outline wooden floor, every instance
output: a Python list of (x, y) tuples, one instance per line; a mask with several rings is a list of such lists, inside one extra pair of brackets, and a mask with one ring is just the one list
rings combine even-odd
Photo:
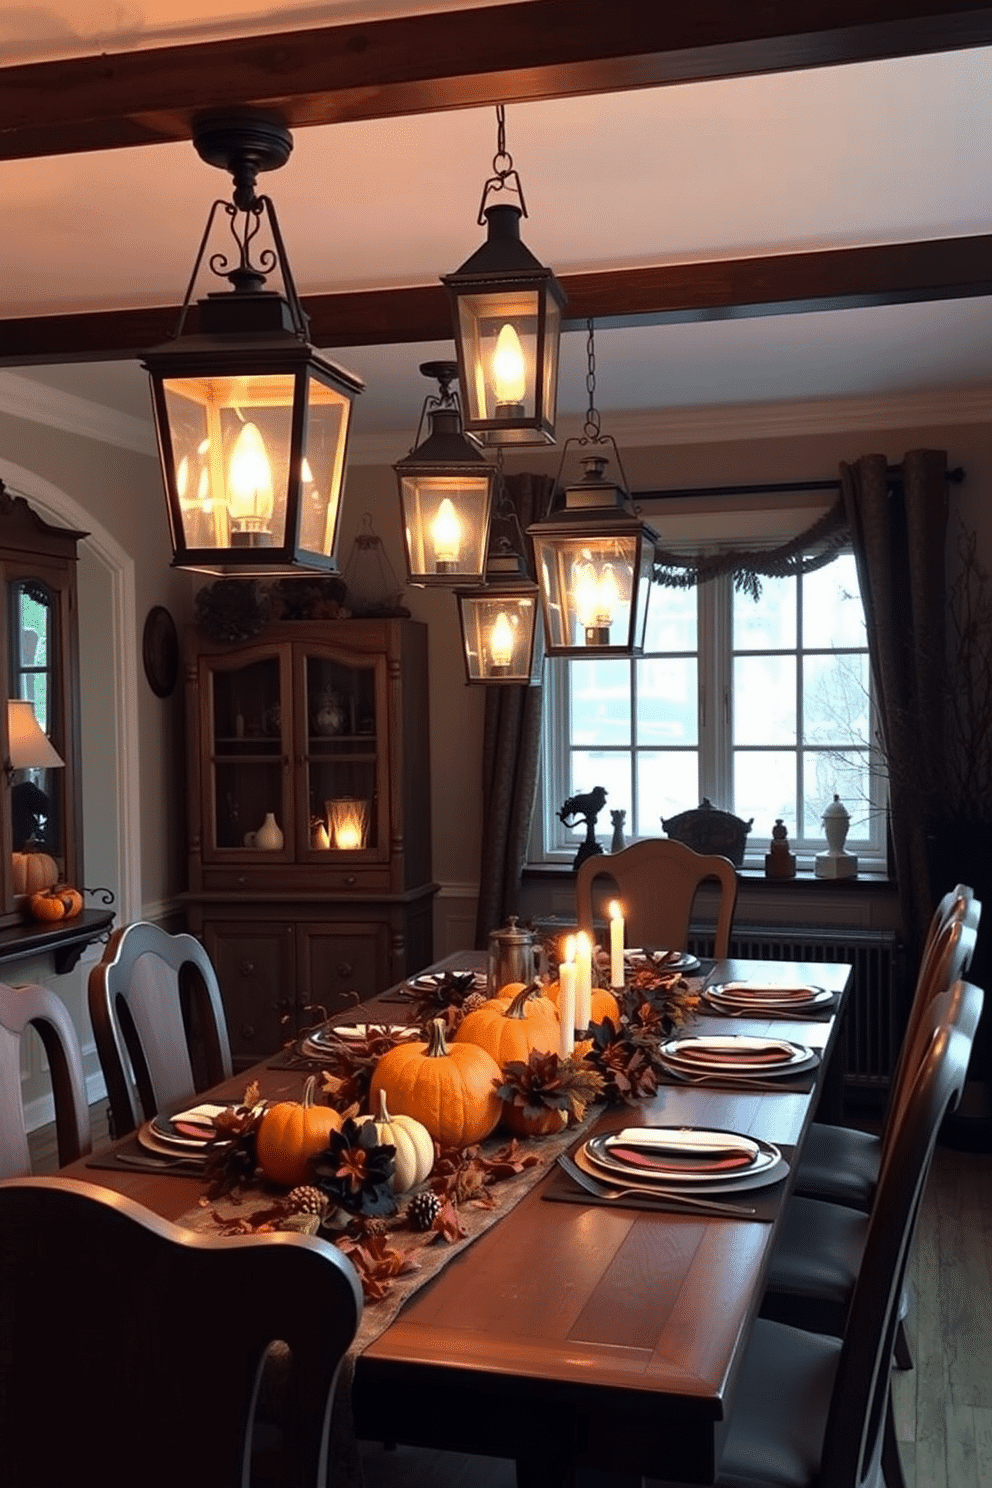
[[(895, 1375), (894, 1394), (898, 1433), (908, 1488), (992, 1488), (992, 1154), (973, 1154), (938, 1148), (923, 1206), (909, 1278), (912, 1303), (907, 1328), (915, 1363), (914, 1370)], [(420, 1453), (404, 1447), (387, 1452), (377, 1443), (363, 1448), (367, 1488), (515, 1488), (514, 1464), (505, 1460), (486, 1461), (442, 1453)], [(53, 1128), (44, 1128), (29, 1139), (36, 1172), (53, 1172), (57, 1164)], [(94, 1145), (106, 1141), (106, 1122), (103, 1108), (93, 1108)]]

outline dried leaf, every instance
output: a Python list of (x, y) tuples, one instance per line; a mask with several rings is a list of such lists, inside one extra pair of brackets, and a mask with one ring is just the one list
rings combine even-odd
[(340, 1237), (336, 1243), (352, 1262), (359, 1276), (366, 1301), (379, 1301), (389, 1294), (396, 1277), (417, 1270), (419, 1264), (412, 1253), (402, 1253), (390, 1247), (385, 1235), (375, 1235), (356, 1240), (346, 1236)]
[(467, 1236), (468, 1232), (462, 1222), (457, 1210), (450, 1200), (443, 1204), (434, 1221), (432, 1228), (432, 1243), (442, 1240), (449, 1244)]

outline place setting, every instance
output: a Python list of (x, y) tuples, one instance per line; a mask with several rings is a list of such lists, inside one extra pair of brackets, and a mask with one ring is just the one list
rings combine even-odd
[(668, 1039), (659, 1046), (659, 1059), (667, 1079), (673, 1083), (716, 1089), (774, 1093), (808, 1093), (813, 1087), (821, 1057), (815, 1049), (788, 1039), (743, 1035), (685, 1035)]
[(790, 1148), (729, 1130), (667, 1126), (638, 1126), (587, 1138), (570, 1154), (559, 1155), (558, 1170), (546, 1186), (543, 1197), (553, 1201), (596, 1203), (608, 1206), (668, 1210), (712, 1218), (717, 1217), (771, 1221), (778, 1211), (778, 1195), (772, 1191), (788, 1175)]
[(837, 1007), (835, 993), (816, 984), (801, 982), (737, 980), (704, 984), (700, 994), (702, 1000), (710, 1011), (726, 1017), (748, 1017), (764, 1019), (784, 1019), (792, 1021), (828, 1021)]

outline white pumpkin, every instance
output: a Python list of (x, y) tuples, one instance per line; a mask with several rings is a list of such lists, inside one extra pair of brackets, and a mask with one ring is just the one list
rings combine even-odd
[(394, 1175), (392, 1185), (394, 1193), (405, 1193), (424, 1181), (432, 1170), (434, 1159), (434, 1142), (427, 1128), (415, 1118), (405, 1115), (390, 1116), (387, 1107), (386, 1091), (379, 1090), (379, 1114), (357, 1117), (358, 1122), (375, 1122), (378, 1145), (390, 1145), (396, 1148)]
[(52, 857), (42, 852), (12, 852), (12, 873), (15, 895), (28, 895), (50, 888), (59, 881), (59, 867)]

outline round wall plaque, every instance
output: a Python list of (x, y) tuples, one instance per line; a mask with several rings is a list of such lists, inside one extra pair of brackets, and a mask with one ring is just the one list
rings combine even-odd
[(145, 672), (149, 685), (157, 696), (163, 698), (168, 697), (174, 689), (178, 675), (179, 661), (178, 637), (175, 624), (169, 611), (161, 606), (154, 606), (149, 612), (145, 622), (143, 636), (143, 660)]

